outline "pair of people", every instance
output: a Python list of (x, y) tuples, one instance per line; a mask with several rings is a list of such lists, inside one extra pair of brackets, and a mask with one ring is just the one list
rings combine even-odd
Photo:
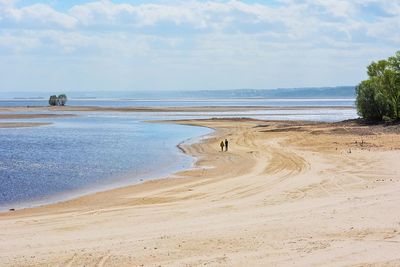
[(225, 141), (221, 141), (220, 146), (221, 147), (221, 151), (224, 151), (224, 147), (225, 147), (225, 151), (228, 151), (228, 144), (229, 144), (227, 139), (223, 140)]

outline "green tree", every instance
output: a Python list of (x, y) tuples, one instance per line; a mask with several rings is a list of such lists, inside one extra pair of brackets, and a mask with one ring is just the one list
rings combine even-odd
[(66, 104), (67, 100), (67, 96), (64, 94), (60, 94), (58, 97), (58, 105), (63, 106)]
[(368, 66), (367, 71), (369, 79), (360, 83), (356, 89), (356, 102), (358, 113), (360, 116), (367, 120), (372, 120), (376, 121), (385, 120), (395, 121), (400, 119), (400, 50), (396, 55), (385, 60), (381, 60), (377, 62), (373, 62)]
[(358, 114), (362, 117), (367, 120), (380, 120), (382, 117), (384, 107), (377, 101), (376, 95), (376, 91), (372, 82), (368, 80), (361, 82), (356, 88), (356, 92), (357, 96), (356, 101), (356, 105), (358, 110)]
[(58, 99), (56, 95), (52, 95), (51, 97), (50, 95), (49, 101), (49, 105), (54, 106), (56, 106), (58, 103)]

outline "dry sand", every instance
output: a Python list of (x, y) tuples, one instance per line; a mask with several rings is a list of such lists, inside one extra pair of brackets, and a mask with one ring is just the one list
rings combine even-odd
[[(0, 266), (232, 266), (400, 266), (400, 136), (398, 127), (370, 127), (349, 123), (327, 124), (319, 123), (234, 120), (199, 120), (178, 122), (215, 128), (216, 132), (202, 142), (181, 147), (188, 153), (198, 158), (197, 169), (179, 173), (169, 179), (152, 181), (137, 185), (90, 195), (58, 204), (0, 214)], [(219, 141), (225, 138), (230, 140), (230, 152), (219, 152)]]

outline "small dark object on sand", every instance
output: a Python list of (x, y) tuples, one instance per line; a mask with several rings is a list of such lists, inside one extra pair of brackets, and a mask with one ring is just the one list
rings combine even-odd
[(14, 208), (10, 208), (9, 211), (15, 211), (15, 209)]

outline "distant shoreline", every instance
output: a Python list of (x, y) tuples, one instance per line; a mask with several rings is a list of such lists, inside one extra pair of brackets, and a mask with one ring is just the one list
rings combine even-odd
[(183, 107), (160, 107), (156, 106), (152, 107), (112, 107), (90, 106), (58, 106), (54, 107), (46, 106), (14, 106), (12, 107), (0, 106), (0, 112), (30, 112), (34, 111), (38, 112), (43, 111), (87, 111), (94, 112), (98, 111), (100, 112), (104, 111), (111, 112), (213, 112), (211, 111), (220, 112), (249, 111), (254, 110), (301, 110), (324, 109), (355, 109), (355, 107), (347, 106), (197, 106), (193, 107), (189, 106)]
[[(175, 98), (124, 98), (90, 97), (81, 97), (69, 98), (69, 100), (74, 101), (123, 101), (132, 102), (136, 101), (140, 102), (142, 101), (151, 102), (172, 101), (179, 102), (190, 101), (197, 102), (216, 101), (221, 102), (225, 101), (252, 100), (268, 100), (272, 101), (277, 100), (308, 100), (312, 101), (319, 100), (333, 100), (331, 101), (337, 100), (350, 101), (355, 100), (355, 97), (348, 97), (342, 96), (337, 98), (331, 97), (275, 97), (271, 98), (265, 97), (233, 97), (225, 98), (221, 97), (213, 98), (202, 97), (194, 98), (189, 97)], [(43, 97), (43, 98), (38, 97), (36, 98), (0, 98), (0, 102), (9, 102), (38, 101), (36, 102), (44, 101), (48, 101), (48, 99)]]

